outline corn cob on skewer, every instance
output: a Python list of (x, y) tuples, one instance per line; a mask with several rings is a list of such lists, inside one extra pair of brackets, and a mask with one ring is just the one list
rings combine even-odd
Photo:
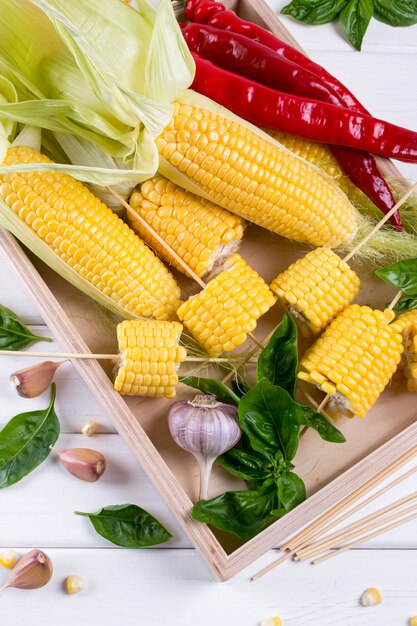
[(417, 309), (412, 309), (401, 314), (396, 318), (392, 324), (392, 326), (396, 328), (399, 332), (402, 332), (409, 329), (417, 323)]
[(230, 351), (245, 342), (248, 334), (256, 327), (256, 320), (268, 311), (275, 302), (275, 297), (261, 277), (236, 253), (226, 261), (223, 267), (223, 271), (208, 283), (203, 291), (184, 302), (177, 312), (179, 318), (203, 347), (209, 355), (216, 357), (225, 352)]
[(169, 178), (173, 175), (173, 170), (181, 173), (193, 188), (197, 188), (212, 201), (244, 218), (285, 237), (317, 246), (324, 245), (334, 247), (352, 238), (356, 229), (356, 211), (342, 192), (326, 177), (306, 162), (239, 123), (198, 106), (175, 103), (173, 117), (170, 123), (158, 137), (156, 141), (161, 158), (160, 171)]
[(270, 285), (271, 289), (296, 318), (300, 320), (302, 329), (305, 334), (318, 333), (326, 327), (346, 306), (352, 302), (359, 290), (360, 282), (357, 276), (342, 259), (329, 248), (317, 248), (292, 264), (284, 271), (278, 275)]
[[(184, 190), (162, 176), (157, 176), (141, 184), (140, 190), (133, 191), (129, 204), (165, 241), (199, 277), (203, 277), (238, 249), (242, 238), (245, 224), (243, 219), (208, 201)], [(158, 252), (159, 256), (183, 273), (185, 269), (168, 253), (139, 221), (129, 211), (128, 220), (133, 230), (147, 243)]]
[(395, 315), (389, 308), (384, 311), (373, 310), (366, 306), (350, 305), (335, 319), (303, 357), (300, 364), (301, 370), (297, 376), (301, 379), (316, 385), (330, 397), (330, 403), (359, 416), (364, 417), (388, 384), (400, 361), (403, 350), (401, 334), (391, 322)]
[(114, 383), (115, 390), (124, 395), (134, 395), (173, 398), (175, 397), (175, 388), (178, 383), (178, 375), (177, 371), (180, 363), (186, 360), (187, 354), (186, 349), (178, 345), (179, 340), (182, 330), (182, 325), (177, 322), (146, 320), (125, 321), (117, 325), (117, 336), (121, 359)]
[(417, 392), (417, 308), (406, 312), (398, 316), (392, 324), (402, 335), (403, 340), (404, 352), (401, 364), (401, 368), (407, 383), (407, 389), (411, 392)]

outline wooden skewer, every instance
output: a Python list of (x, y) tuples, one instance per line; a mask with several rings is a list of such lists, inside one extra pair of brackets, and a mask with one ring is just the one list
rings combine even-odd
[(412, 514), (374, 532), (364, 536), (338, 549), (333, 551), (328, 554), (313, 561), (312, 564), (318, 564), (349, 550), (353, 547), (362, 543), (364, 543), (388, 531), (406, 523), (412, 520), (417, 518), (417, 512)]
[[(153, 237), (161, 244), (171, 257), (177, 261), (183, 269), (202, 289), (206, 289), (206, 284), (173, 249), (134, 209), (130, 205), (123, 197), (110, 187), (108, 187), (109, 192), (122, 204), (128, 213), (135, 217), (149, 233)], [(253, 333), (248, 333), (248, 336), (258, 347), (263, 348), (262, 344)]]
[(402, 296), (402, 292), (400, 289), (390, 303), (387, 308), (389, 309), (393, 309)]

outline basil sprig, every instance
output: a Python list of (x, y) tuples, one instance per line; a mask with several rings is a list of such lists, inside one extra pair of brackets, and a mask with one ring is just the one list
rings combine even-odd
[(398, 311), (405, 311), (417, 308), (417, 258), (400, 261), (380, 269), (376, 270), (375, 274), (384, 281), (392, 285), (405, 294), (405, 297), (401, 298), (394, 308)]
[(361, 49), (363, 38), (372, 17), (391, 26), (408, 26), (417, 23), (417, 4), (415, 0), (293, 0), (282, 8), (281, 13), (289, 15), (306, 24), (318, 25), (334, 21), (339, 15), (343, 30), (348, 40), (357, 50)]
[(2, 305), (0, 305), (0, 350), (10, 350), (12, 351), (21, 350), (30, 344), (36, 341), (51, 341), (51, 338), (34, 335), (13, 311)]
[(46, 409), (19, 414), (9, 421), (0, 433), (0, 488), (7, 487), (19, 481), (37, 467), (49, 456), (51, 449), (58, 437), (60, 429), (58, 420), (54, 407), (56, 395), (56, 386), (52, 383), (50, 404)]
[(125, 504), (121, 505), (113, 505), (105, 507), (94, 513), (89, 513), (76, 511), (75, 514), (88, 517), (97, 533), (114, 544), (120, 546), (127, 548), (140, 548), (147, 547), (163, 543), (168, 541), (173, 537), (170, 533), (158, 520), (145, 510), (138, 506), (133, 504)]
[(294, 399), (297, 369), (297, 332), (295, 323), (287, 313), (283, 320), (258, 358), (256, 385), (245, 393), (238, 403), (239, 424), (244, 434), (238, 446), (218, 457), (219, 464), (231, 474), (246, 481), (249, 487), (246, 491), (226, 492), (212, 499), (198, 502), (193, 506), (192, 517), (196, 520), (210, 524), (222, 530), (235, 534), (243, 541), (255, 535), (276, 519), (290, 511), (306, 498), (304, 483), (293, 471), (292, 461), (297, 451), (301, 427), (306, 425), (316, 430), (324, 440), (339, 443), (346, 441), (341, 432), (311, 408), (298, 403)]

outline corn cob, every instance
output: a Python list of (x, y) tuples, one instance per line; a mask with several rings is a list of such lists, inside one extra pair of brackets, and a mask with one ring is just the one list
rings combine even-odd
[[(8, 173), (0, 176), (0, 198), (49, 246), (52, 251), (81, 276), (119, 304), (132, 315), (165, 319), (172, 316), (180, 304), (180, 290), (172, 275), (133, 231), (81, 183), (68, 175), (56, 172), (39, 172)], [(3, 165), (18, 165), (26, 163), (49, 163), (49, 159), (35, 150), (25, 147), (12, 147), (8, 151)]]
[(114, 386), (115, 390), (124, 395), (133, 395), (174, 398), (178, 377), (177, 371), (180, 363), (186, 360), (187, 354), (186, 349), (178, 345), (179, 340), (182, 330), (182, 325), (177, 322), (146, 320), (124, 321), (117, 326), (117, 337), (121, 358), (119, 368), (115, 377)]
[(353, 270), (337, 255), (329, 248), (317, 248), (292, 264), (275, 278), (270, 287), (280, 300), (300, 322), (304, 334), (318, 333), (326, 327), (332, 319), (345, 309), (353, 300), (359, 291), (360, 283), (359, 279)]
[(169, 179), (173, 174), (173, 168), (181, 173), (190, 186), (194, 185), (212, 201), (244, 218), (285, 237), (317, 246), (324, 245), (334, 247), (353, 238), (356, 228), (356, 211), (342, 192), (318, 170), (287, 150), (281, 148), (242, 124), (197, 106), (175, 103), (173, 119), (156, 140), (161, 159), (159, 168)]
[(396, 328), (398, 332), (402, 333), (404, 352), (401, 365), (402, 370), (407, 383), (407, 389), (411, 392), (417, 392), (417, 310), (410, 310), (400, 315), (391, 325)]
[(392, 324), (393, 328), (394, 326), (398, 332), (402, 332), (409, 329), (414, 326), (417, 322), (417, 309), (412, 309), (401, 314), (396, 318)]
[(301, 360), (301, 370), (297, 376), (301, 379), (317, 385), (323, 391), (331, 396), (330, 403), (344, 408), (360, 417), (364, 417), (388, 384), (400, 361), (403, 350), (401, 335), (391, 322), (395, 314), (389, 308), (384, 311), (373, 310), (366, 306), (350, 305), (333, 321), (323, 334), (307, 352)]
[(245, 342), (247, 336), (256, 326), (257, 319), (267, 312), (275, 302), (275, 298), (265, 281), (236, 253), (225, 262), (222, 272), (209, 282), (204, 290), (183, 303), (177, 312), (179, 318), (210, 356), (218, 356), (224, 352), (228, 352)]
[[(212, 271), (216, 265), (221, 265), (225, 259), (238, 249), (242, 238), (245, 224), (243, 219), (221, 208), (206, 200), (184, 190), (162, 176), (157, 176), (143, 183), (139, 190), (134, 191), (130, 199), (130, 205), (150, 225), (200, 278)], [(184, 272), (183, 267), (173, 259), (165, 249), (134, 216), (128, 215), (130, 227), (155, 250), (163, 260), (173, 265), (177, 270)]]

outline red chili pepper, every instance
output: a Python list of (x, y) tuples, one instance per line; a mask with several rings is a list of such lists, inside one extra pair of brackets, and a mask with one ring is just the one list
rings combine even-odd
[(197, 69), (192, 88), (230, 109), (234, 113), (258, 126), (262, 126), (292, 134), (297, 134), (312, 140), (355, 148), (406, 162), (417, 163), (417, 133), (375, 118), (326, 103), (280, 92), (220, 68), (192, 52)]
[[(277, 90), (330, 103), (340, 107), (345, 106), (341, 98), (318, 77), (310, 71), (279, 55), (265, 46), (242, 35), (220, 30), (211, 26), (190, 23), (181, 27), (184, 37), (191, 51), (225, 69)], [(386, 214), (394, 206), (395, 200), (385, 180), (379, 171), (375, 159), (369, 153), (335, 146), (330, 146), (332, 151), (339, 164), (351, 180)], [(390, 218), (392, 223), (398, 230), (403, 230), (398, 212)]]
[(227, 30), (244, 36), (260, 43), (284, 57), (309, 70), (321, 78), (341, 97), (346, 107), (367, 114), (368, 112), (354, 95), (336, 78), (321, 66), (310, 59), (301, 52), (260, 26), (251, 22), (246, 21), (237, 16), (233, 11), (227, 10), (224, 5), (214, 0), (185, 0), (185, 15), (190, 22), (194, 22), (211, 25), (222, 30)]

